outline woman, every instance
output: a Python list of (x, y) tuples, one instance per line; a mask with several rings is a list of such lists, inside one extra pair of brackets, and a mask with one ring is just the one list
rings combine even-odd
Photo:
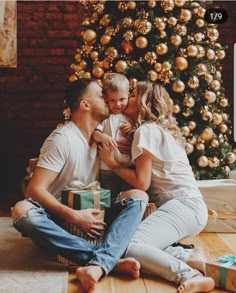
[(131, 150), (132, 154), (132, 159), (136, 167), (135, 169), (124, 168), (115, 160), (112, 151), (100, 146), (99, 152), (103, 161), (118, 175), (136, 188), (147, 191), (151, 200), (156, 203), (157, 209), (141, 223), (140, 227), (131, 241), (126, 252), (126, 256), (131, 256), (137, 259), (141, 264), (142, 270), (162, 277), (178, 285), (177, 293), (209, 292), (214, 288), (214, 282), (212, 278), (204, 277), (200, 270), (204, 272), (204, 264), (202, 260), (196, 261), (198, 257), (194, 257), (196, 250), (191, 252), (180, 247), (174, 247), (170, 245), (186, 237), (198, 234), (206, 226), (208, 215), (207, 208), (199, 191), (184, 148), (185, 142), (175, 119), (172, 115), (173, 111), (173, 103), (166, 90), (160, 85), (147, 81), (141, 81), (131, 94), (128, 105), (125, 111), (139, 126), (135, 132)]

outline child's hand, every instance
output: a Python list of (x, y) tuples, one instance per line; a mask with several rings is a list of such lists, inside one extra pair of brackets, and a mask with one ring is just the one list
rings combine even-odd
[(101, 142), (102, 146), (109, 148), (110, 150), (114, 150), (117, 146), (117, 144), (115, 140), (110, 136), (109, 135), (103, 134), (103, 137)]
[(134, 129), (133, 124), (127, 121), (122, 121), (122, 123), (120, 127), (119, 128), (122, 133), (126, 135), (133, 131)]

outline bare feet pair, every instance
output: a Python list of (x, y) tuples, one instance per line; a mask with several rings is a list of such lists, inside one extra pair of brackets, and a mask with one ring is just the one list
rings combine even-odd
[[(80, 282), (82, 287), (85, 292), (91, 293), (95, 292), (96, 285), (103, 274), (103, 270), (100, 266), (94, 265), (89, 265), (91, 266), (77, 268), (75, 273)], [(136, 260), (133, 258), (123, 258), (125, 259), (120, 259), (117, 264), (113, 270), (113, 272), (117, 272), (129, 274), (130, 275), (134, 278), (138, 278), (140, 274), (140, 263)]]

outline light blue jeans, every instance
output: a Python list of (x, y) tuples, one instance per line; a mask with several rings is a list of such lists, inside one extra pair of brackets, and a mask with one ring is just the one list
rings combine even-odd
[(200, 198), (182, 198), (180, 199), (173, 199), (166, 202), (143, 221), (132, 239), (125, 254), (126, 257), (135, 257), (141, 264), (142, 270), (148, 273), (156, 275), (173, 282), (179, 284), (190, 278), (201, 273), (186, 264), (190, 251), (178, 246), (177, 248), (170, 245), (184, 238), (198, 234), (206, 225), (208, 217), (208, 211), (205, 202)]
[(101, 239), (97, 245), (92, 244), (85, 240), (68, 232), (55, 223), (52, 218), (45, 210), (42, 206), (35, 202), (30, 201), (36, 206), (28, 210), (28, 214), (20, 216), (18, 219), (14, 220), (14, 227), (24, 236), (29, 237), (39, 246), (55, 254), (58, 254), (82, 266), (89, 265), (98, 265), (102, 267), (104, 271), (104, 275), (108, 274), (114, 267), (125, 251), (131, 238), (134, 234), (142, 219), (142, 217), (146, 207), (146, 202), (133, 198), (126, 198), (116, 203), (110, 210), (114, 209), (114, 214), (117, 216), (109, 227), (102, 239)]

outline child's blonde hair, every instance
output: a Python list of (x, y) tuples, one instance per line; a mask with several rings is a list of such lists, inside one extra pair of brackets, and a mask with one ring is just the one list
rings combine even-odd
[(103, 90), (105, 91), (108, 89), (112, 91), (112, 92), (116, 92), (122, 90), (129, 92), (129, 81), (125, 75), (117, 73), (108, 73), (104, 76), (103, 83)]
[(178, 127), (176, 119), (173, 115), (173, 102), (168, 93), (166, 89), (162, 86), (156, 83), (149, 81), (139, 81), (137, 85), (138, 107), (138, 121), (140, 125), (146, 122), (155, 122), (162, 127), (166, 129), (184, 146), (185, 144), (185, 139), (182, 134), (179, 127)]

